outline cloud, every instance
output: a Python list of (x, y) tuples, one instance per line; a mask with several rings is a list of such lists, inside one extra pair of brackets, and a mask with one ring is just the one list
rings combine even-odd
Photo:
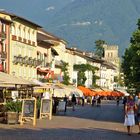
[(97, 19), (94, 23), (94, 24), (98, 24), (100, 27), (103, 23), (104, 22), (100, 20), (98, 21)]
[(55, 10), (55, 7), (54, 6), (50, 6), (45, 9), (47, 11)]
[(59, 27), (63, 27), (68, 25), (66, 24), (62, 24), (62, 25), (57, 26)]
[(101, 21), (99, 21), (99, 25), (102, 25), (103, 22)]
[(91, 24), (91, 22), (87, 21), (85, 22), (78, 22), (70, 24), (73, 26), (87, 26)]

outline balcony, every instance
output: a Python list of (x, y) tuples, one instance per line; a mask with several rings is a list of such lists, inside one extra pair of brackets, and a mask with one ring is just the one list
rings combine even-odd
[(49, 67), (51, 66), (51, 63), (45, 63), (47, 64), (44, 66)]
[(4, 32), (0, 32), (0, 40), (3, 41), (6, 39), (6, 33)]
[(32, 57), (29, 57), (28, 60), (28, 62), (27, 62), (29, 66), (33, 66), (33, 61)]
[(25, 64), (26, 64), (28, 57), (26, 56), (22, 58), (22, 63)]
[(31, 40), (28, 40), (28, 44), (31, 45)]
[(20, 55), (18, 55), (17, 58), (18, 60), (18, 64), (19, 62), (22, 66), (23, 62), (23, 57)]
[(18, 57), (16, 56), (14, 56), (13, 61), (14, 64), (18, 64)]
[(18, 37), (18, 41), (20, 41), (21, 43), (22, 39), (21, 37), (20, 37)]
[(5, 52), (0, 52), (0, 58), (2, 59), (6, 59), (7, 57), (7, 53)]
[(35, 57), (33, 60), (33, 66), (36, 67), (37, 67), (37, 61)]
[(12, 40), (16, 41), (17, 40), (17, 36), (16, 35), (12, 35)]
[(38, 61), (37, 59), (37, 66), (41, 65), (43, 61), (39, 59)]
[(33, 41), (32, 40), (32, 45), (35, 46), (35, 42)]
[(23, 42), (26, 43), (26, 39), (24, 38), (23, 37)]

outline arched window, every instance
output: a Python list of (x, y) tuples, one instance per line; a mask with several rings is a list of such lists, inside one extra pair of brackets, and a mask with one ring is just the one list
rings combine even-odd
[(26, 39), (26, 28), (24, 26), (23, 31), (23, 38)]
[(21, 25), (19, 25), (18, 32), (18, 36), (22, 37), (22, 34)]
[(30, 40), (30, 28), (28, 31), (28, 35), (26, 36), (28, 36), (28, 40)]
[(15, 26), (13, 24), (11, 27), (11, 31), (12, 35), (16, 35), (16, 33)]

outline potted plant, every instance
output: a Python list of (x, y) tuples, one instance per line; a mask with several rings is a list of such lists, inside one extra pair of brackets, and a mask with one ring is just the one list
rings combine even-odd
[(18, 123), (19, 113), (20, 112), (21, 112), (22, 107), (22, 103), (19, 101), (9, 101), (5, 104), (7, 113), (6, 118), (8, 124), (17, 124)]

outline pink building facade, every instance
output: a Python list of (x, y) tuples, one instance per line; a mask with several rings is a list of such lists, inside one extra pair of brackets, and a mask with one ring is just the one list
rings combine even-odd
[(9, 73), (9, 65), (10, 59), (9, 61), (10, 56), (9, 58), (10, 51), (9, 53), (10, 48), (9, 50), (10, 44), (10, 27), (11, 21), (7, 20), (3, 18), (0, 18), (0, 71), (2, 72)]

